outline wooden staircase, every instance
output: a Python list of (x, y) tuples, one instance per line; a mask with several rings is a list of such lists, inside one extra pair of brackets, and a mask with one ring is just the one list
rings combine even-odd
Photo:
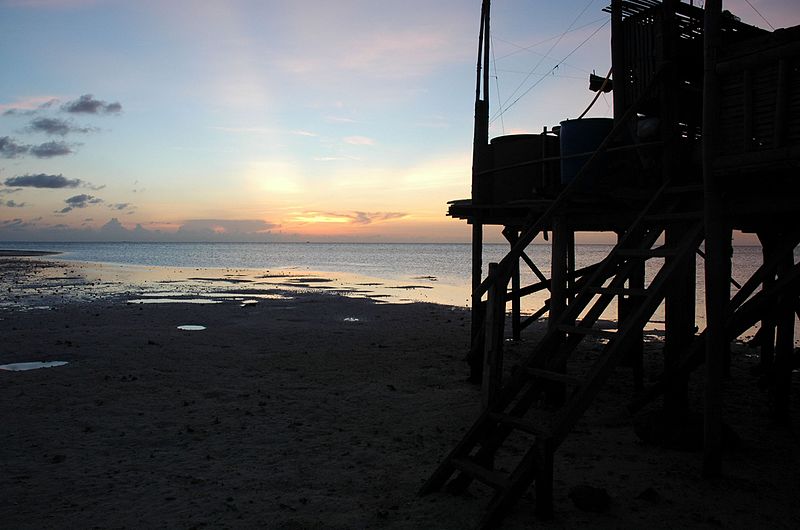
[[(591, 275), (579, 284), (575, 298), (561, 315), (553, 318), (547, 332), (530, 354), (512, 370), (511, 375), (474, 424), (420, 490), (422, 495), (438, 490), (457, 472), (447, 488), (454, 492), (461, 492), (475, 479), (496, 490), (478, 527), (493, 528), (535, 481), (536, 487), (536, 512), (540, 517), (552, 516), (553, 455), (588, 407), (664, 298), (671, 280), (684, 262), (695, 253), (703, 238), (703, 213), (689, 198), (699, 196), (695, 187), (665, 187), (658, 190), (614, 248)], [(617, 331), (599, 329), (594, 326), (612, 300), (621, 294), (639, 299), (639, 305), (620, 323)], [(568, 370), (570, 358), (584, 338), (589, 336), (605, 341), (600, 354), (583, 373), (572, 373)], [(654, 278), (645, 288), (631, 289), (626, 287), (626, 281), (642, 260), (665, 258)], [(667, 226), (680, 223), (683, 235), (670, 245), (656, 245)], [(502, 286), (507, 285), (508, 278), (499, 271), (493, 280)], [(503, 312), (492, 319), (503, 319), (505, 305), (487, 303)], [(508, 445), (513, 446), (509, 460)], [(529, 229), (535, 230), (533, 220)]]

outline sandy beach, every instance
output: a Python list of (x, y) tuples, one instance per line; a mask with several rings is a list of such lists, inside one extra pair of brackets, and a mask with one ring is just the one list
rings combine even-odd
[[(65, 366), (27, 371), (0, 371), (0, 527), (12, 529), (71, 528), (469, 528), (477, 522), (489, 498), (487, 489), (474, 484), (467, 495), (455, 496), (442, 492), (419, 498), (415, 492), (476, 417), (480, 390), (466, 381), (469, 316), (465, 309), (429, 303), (380, 303), (384, 296), (348, 296), (340, 289), (325, 289), (326, 279), (287, 279), (264, 272), (259, 283), (226, 271), (152, 271), (160, 283), (146, 287), (136, 272), (114, 273), (98, 265), (57, 262), (37, 257), (1, 257), (0, 364), (35, 361), (67, 361)], [(732, 377), (726, 386), (727, 422), (742, 441), (725, 456), (725, 477), (715, 481), (700, 480), (701, 453), (646, 446), (637, 437), (623, 409), (633, 392), (630, 372), (621, 368), (576, 430), (556, 454), (555, 520), (543, 523), (534, 518), (530, 492), (508, 517), (502, 528), (797, 528), (800, 523), (800, 467), (798, 377), (794, 381), (794, 428), (775, 426), (767, 415), (767, 398), (748, 369), (756, 363), (756, 351), (737, 343)], [(606, 489), (612, 501), (606, 514), (580, 511), (569, 498), (569, 489), (582, 483)], [(532, 327), (521, 344), (509, 344), (509, 360), (529, 346), (542, 328)], [(654, 375), (661, 359), (653, 351), (646, 356), (650, 375)], [(695, 373), (692, 394), (698, 411), (701, 397)], [(181, 325), (204, 326), (196, 332), (177, 329)]]

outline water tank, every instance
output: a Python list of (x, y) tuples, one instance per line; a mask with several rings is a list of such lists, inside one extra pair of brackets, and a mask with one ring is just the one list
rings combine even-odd
[(490, 147), (494, 168), (501, 168), (518, 164), (524, 164), (523, 166), (496, 170), (491, 175), (492, 202), (498, 204), (518, 200), (530, 199), (543, 194), (545, 189), (552, 187), (552, 181), (557, 179), (558, 165), (554, 162), (528, 164), (524, 163), (549, 157), (557, 157), (559, 152), (559, 141), (556, 136), (544, 134), (518, 134), (495, 137), (491, 140)]
[[(594, 152), (613, 129), (613, 118), (586, 118), (578, 120), (568, 120), (560, 122), (560, 145), (562, 157), (577, 154)], [(602, 153), (598, 157), (581, 177), (582, 185), (590, 189), (602, 176), (607, 170), (608, 162), (608, 154)], [(591, 153), (584, 156), (568, 158), (562, 158), (561, 165), (561, 183), (566, 184), (571, 182), (591, 156)]]

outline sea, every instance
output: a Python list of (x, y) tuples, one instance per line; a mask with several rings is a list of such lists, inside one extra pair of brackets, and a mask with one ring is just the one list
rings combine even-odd
[[(335, 274), (340, 273), (362, 277), (365, 283), (387, 281), (425, 287), (419, 291), (425, 301), (467, 307), (470, 299), (471, 249), (469, 244), (451, 243), (179, 243), (13, 242), (0, 244), (3, 249), (56, 251), (60, 253), (55, 258), (60, 260), (154, 267), (228, 269), (281, 270)], [(732, 279), (742, 285), (762, 262), (761, 247), (735, 246), (734, 250)], [(608, 254), (611, 245), (578, 244), (575, 253), (576, 268), (596, 263)], [(550, 272), (550, 245), (534, 243), (525, 252), (546, 277)], [(697, 317), (700, 328), (704, 327), (703, 259), (697, 256)], [(509, 249), (508, 244), (485, 244), (484, 249), (484, 274), (489, 263), (500, 261)], [(545, 291), (523, 299), (522, 312), (530, 313), (538, 309), (548, 296)], [(537, 278), (527, 265), (521, 263), (522, 285), (536, 283)], [(656, 274), (659, 264), (656, 260), (650, 260), (646, 273), (648, 282)], [(663, 306), (654, 315), (652, 321), (656, 327), (663, 323)], [(613, 306), (603, 318), (616, 318)]]

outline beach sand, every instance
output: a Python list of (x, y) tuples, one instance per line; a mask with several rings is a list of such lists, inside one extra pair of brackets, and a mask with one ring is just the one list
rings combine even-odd
[[(231, 296), (220, 303), (127, 303), (147, 298), (134, 283), (97, 279), (109, 272), (97, 266), (12, 257), (0, 259), (3, 292), (0, 296), (0, 363), (67, 360), (66, 366), (18, 372), (0, 371), (0, 528), (469, 528), (477, 522), (489, 499), (487, 488), (474, 484), (467, 495), (457, 496), (442, 492), (419, 498), (416, 491), (477, 416), (480, 389), (466, 382), (469, 317), (464, 309), (426, 303), (393, 304), (323, 292), (307, 281), (303, 287), (226, 284)], [(756, 352), (737, 344), (733, 377), (726, 386), (727, 420), (743, 441), (725, 456), (725, 477), (712, 481), (700, 480), (701, 454), (642, 445), (621, 412), (632, 393), (631, 372), (620, 368), (583, 421), (556, 454), (555, 520), (543, 523), (534, 519), (531, 492), (511, 511), (502, 528), (675, 528), (679, 527), (796, 528), (800, 525), (800, 453), (796, 428), (777, 427), (769, 420), (765, 396), (748, 373)], [(168, 280), (158, 288), (192, 285), (176, 291), (179, 299), (211, 300), (192, 277), (219, 278), (219, 271), (160, 271)], [(567, 495), (579, 483), (605, 488), (612, 499), (608, 513), (592, 514), (577, 509)], [(520, 345), (509, 344), (509, 359), (531, 345), (541, 327), (533, 327)], [(178, 325), (205, 325), (202, 331), (181, 331)], [(699, 410), (700, 393), (693, 393), (693, 406)], [(661, 361), (649, 354), (650, 369)]]

